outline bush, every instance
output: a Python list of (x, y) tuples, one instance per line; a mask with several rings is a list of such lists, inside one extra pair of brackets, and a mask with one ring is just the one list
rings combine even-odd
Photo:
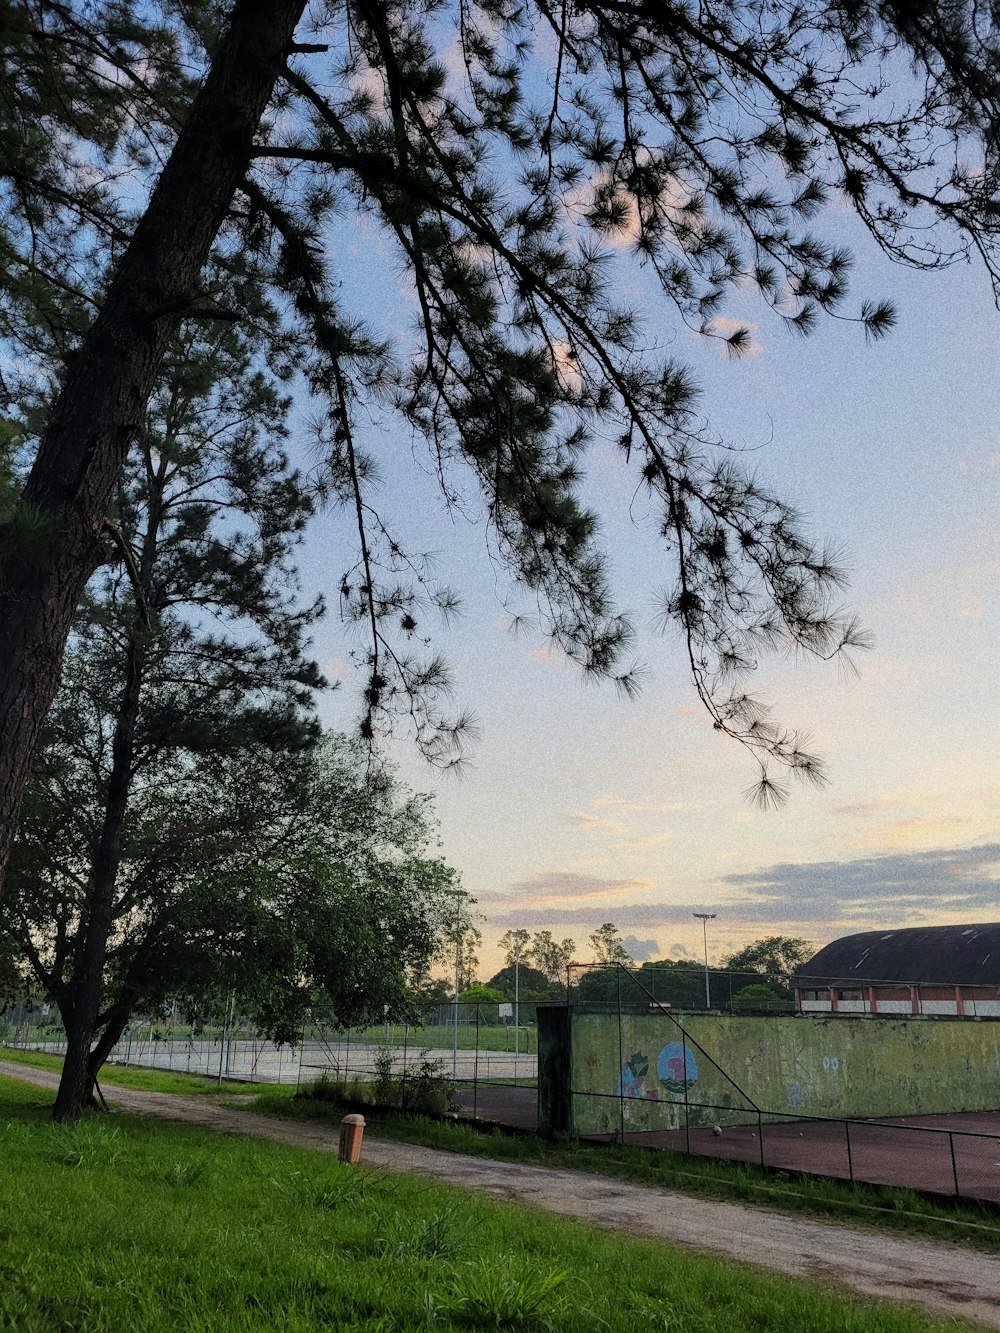
[(786, 1002), (789, 998), (789, 993), (784, 989), (766, 982), (752, 984), (745, 987), (734, 997), (734, 1007), (759, 1008), (766, 1008), (776, 1001)]
[(374, 1057), (374, 1079), (343, 1078), (325, 1070), (310, 1084), (301, 1089), (300, 1096), (344, 1106), (398, 1110), (421, 1115), (443, 1115), (459, 1108), (451, 1082), (443, 1077), (443, 1064), (424, 1051), (415, 1071), (395, 1074), (392, 1048), (380, 1047)]

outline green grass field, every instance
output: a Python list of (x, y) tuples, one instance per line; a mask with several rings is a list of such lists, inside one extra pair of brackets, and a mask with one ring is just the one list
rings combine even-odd
[[(180, 1072), (132, 1067), (106, 1065), (101, 1072), (98, 1082), (102, 1088), (120, 1087), (153, 1092), (200, 1094), (217, 1094), (221, 1091), (218, 1079)], [(64, 1058), (60, 1055), (0, 1047), (0, 1060), (7, 1061), (57, 1073), (61, 1070)], [(243, 1094), (261, 1094), (278, 1090), (275, 1085), (266, 1083), (244, 1083), (222, 1080), (221, 1090)], [(290, 1097), (296, 1089), (286, 1085), (283, 1092)]]
[[(863, 1185), (760, 1168), (753, 1164), (734, 1163), (627, 1146), (554, 1143), (526, 1133), (513, 1134), (472, 1124), (366, 1109), (372, 1132), (380, 1136), (466, 1154), (557, 1168), (580, 1169), (651, 1187), (771, 1207), (787, 1213), (800, 1213), (850, 1224), (873, 1225), (900, 1233), (959, 1242), (1000, 1254), (1000, 1210), (988, 1204), (959, 1203), (922, 1196), (911, 1190)], [(338, 1122), (345, 1108), (296, 1094), (293, 1089), (269, 1087), (257, 1095), (253, 1109), (281, 1118)]]
[[(421, 1047), (450, 1050), (454, 1045), (456, 1033), (454, 1025), (430, 1025), (406, 1028), (389, 1025), (388, 1030), (383, 1026), (375, 1026), (364, 1030), (351, 1032), (351, 1040), (360, 1040), (377, 1044), (385, 1042), (399, 1049), (405, 1042), (412, 1049)], [(478, 1029), (474, 1022), (459, 1022), (457, 1030), (458, 1050), (478, 1049), (485, 1051), (514, 1054), (515, 1050), (515, 1035), (512, 1027), (481, 1025)], [(537, 1054), (537, 1029), (521, 1027), (516, 1038), (517, 1051), (521, 1054)]]
[(918, 1333), (966, 1327), (895, 1307), (857, 1303), (817, 1286), (607, 1233), (422, 1180), (341, 1166), (327, 1155), (125, 1116), (93, 1117), (71, 1128), (49, 1122), (50, 1093), (0, 1077), (0, 1326), (35, 1333), (75, 1330), (155, 1333), (171, 1331), (313, 1330), (318, 1327), (372, 1333), (430, 1329), (443, 1333), (495, 1329), (526, 1333), (634, 1333), (634, 1329), (705, 1333), (771, 1333), (781, 1329), (817, 1333)]

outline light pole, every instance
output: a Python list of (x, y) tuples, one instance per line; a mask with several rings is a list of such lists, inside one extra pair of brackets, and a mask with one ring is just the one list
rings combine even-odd
[(520, 1044), (520, 1038), (517, 1034), (517, 1025), (520, 1021), (519, 1010), (521, 970), (521, 950), (519, 949), (513, 958), (513, 1052), (517, 1057), (517, 1048)]
[(462, 939), (463, 934), (461, 916), (462, 899), (456, 895), (456, 919), (455, 923), (456, 945), (455, 970), (455, 992), (453, 1038), (453, 1082), (457, 1077), (458, 1028), (459, 1018), (459, 999), (461, 975), (461, 961)]
[(711, 1009), (709, 969), (707, 947), (707, 921), (716, 919), (717, 914), (701, 913), (695, 912), (693, 917), (702, 921), (705, 965), (705, 987), (706, 1009)]

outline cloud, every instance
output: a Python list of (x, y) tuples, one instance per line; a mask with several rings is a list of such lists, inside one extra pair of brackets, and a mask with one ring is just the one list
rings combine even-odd
[(607, 878), (571, 871), (541, 871), (513, 886), (514, 890), (528, 906), (551, 900), (575, 900), (600, 897), (614, 897), (626, 894), (647, 893), (654, 887), (650, 880), (637, 878)]
[(756, 356), (762, 354), (764, 350), (763, 344), (753, 336), (758, 332), (758, 326), (755, 322), (717, 315), (703, 326), (703, 332), (711, 336), (728, 340), (734, 333), (741, 332), (745, 335), (745, 340), (738, 350), (740, 356)]
[(865, 817), (869, 815), (902, 810), (913, 804), (913, 800), (903, 800), (895, 798), (884, 798), (877, 800), (854, 803), (836, 807), (834, 813), (850, 816)]
[(663, 844), (671, 840), (673, 835), (669, 833), (662, 833), (664, 834), (652, 835), (628, 839), (624, 844), (627, 848), (635, 850), (647, 848)]
[(643, 902), (608, 905), (581, 904), (570, 908), (552, 908), (531, 904), (499, 914), (489, 913), (490, 924), (497, 927), (555, 927), (579, 925), (595, 928), (611, 918), (619, 926), (648, 928), (665, 924), (692, 925), (692, 912), (698, 910), (698, 904), (673, 905), (647, 901)]
[(850, 844), (854, 847), (869, 847), (883, 849), (901, 850), (923, 842), (940, 841), (940, 835), (947, 835), (949, 831), (965, 826), (972, 822), (968, 816), (951, 816), (902, 818), (880, 827), (869, 835)]
[[(632, 930), (643, 944), (648, 935), (692, 927), (692, 912), (707, 910), (719, 914), (713, 929), (745, 928), (771, 934), (777, 927), (819, 939), (877, 927), (943, 923), (949, 921), (1000, 920), (1000, 841), (963, 848), (892, 852), (840, 861), (784, 863), (724, 876), (709, 902), (652, 902), (660, 888), (650, 880), (606, 877), (565, 871), (542, 872), (513, 887), (515, 894), (483, 904), (494, 927), (593, 929), (611, 918), (622, 930)], [(701, 956), (677, 942), (668, 950), (672, 957)]]
[(646, 813), (673, 813), (695, 808), (692, 804), (678, 801), (668, 801), (656, 802), (629, 800), (619, 796), (607, 794), (596, 797), (590, 802), (594, 806), (600, 808), (611, 807), (625, 812)]
[[(572, 826), (577, 830), (602, 834), (616, 842), (620, 850), (640, 850), (661, 845), (672, 838), (673, 834), (663, 830), (663, 820), (643, 817), (676, 813), (691, 807), (679, 802), (656, 802), (627, 800), (617, 795), (603, 794), (590, 801), (591, 809), (574, 811), (571, 816)], [(649, 831), (643, 832), (643, 823)]]
[(573, 812), (572, 821), (575, 828), (583, 830), (604, 832), (614, 837), (625, 837), (628, 833), (627, 827), (619, 821), (615, 821), (581, 812)]
[(839, 862), (781, 864), (752, 872), (726, 875), (722, 882), (741, 891), (725, 900), (725, 906), (756, 922), (816, 922), (897, 923), (962, 918), (971, 913), (986, 913), (994, 919), (1000, 916), (1000, 844), (992, 843), (967, 848), (892, 853)]
[(659, 946), (656, 939), (640, 939), (633, 935), (623, 936), (622, 942), (624, 947), (633, 960), (637, 962), (643, 962), (659, 956)]
[(550, 345), (555, 371), (562, 387), (574, 395), (579, 395), (584, 385), (579, 361), (568, 341), (554, 338)]

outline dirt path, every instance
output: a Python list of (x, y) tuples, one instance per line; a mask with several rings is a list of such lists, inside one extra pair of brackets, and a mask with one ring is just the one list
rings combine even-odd
[[(958, 1317), (1000, 1331), (1000, 1260), (965, 1248), (818, 1222), (747, 1206), (701, 1199), (621, 1182), (579, 1171), (550, 1169), (470, 1157), (418, 1146), (381, 1140), (369, 1135), (364, 1144), (364, 1161), (387, 1170), (411, 1172), (610, 1228), (714, 1253), (783, 1273), (829, 1282), (864, 1297), (915, 1303), (937, 1316)], [(337, 1128), (276, 1119), (220, 1104), (205, 1097), (108, 1088), (105, 1095), (123, 1110), (328, 1152), (337, 1150)], [(45, 1087), (55, 1087), (57, 1075), (0, 1060), (0, 1073)]]

